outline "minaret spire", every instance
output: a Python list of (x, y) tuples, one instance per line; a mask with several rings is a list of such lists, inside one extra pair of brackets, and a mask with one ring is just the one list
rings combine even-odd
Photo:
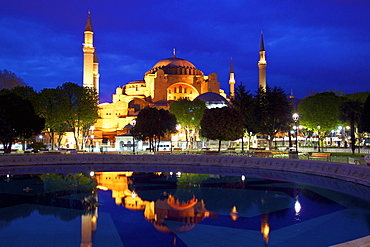
[(266, 90), (266, 65), (267, 65), (265, 53), (264, 40), (263, 32), (261, 30), (260, 43), (260, 58), (258, 62), (259, 72), (259, 89)]
[(86, 24), (85, 31), (89, 31), (93, 32), (91, 21), (90, 14), (90, 10), (88, 10), (88, 18)]
[(176, 58), (176, 48), (173, 48), (173, 58)]
[(235, 83), (234, 70), (232, 60), (232, 58), (230, 58), (230, 76), (229, 80), (230, 94), (230, 98), (233, 98), (234, 96), (234, 87)]
[(265, 51), (264, 43), (263, 32), (264, 31), (261, 31), (260, 44), (260, 51)]

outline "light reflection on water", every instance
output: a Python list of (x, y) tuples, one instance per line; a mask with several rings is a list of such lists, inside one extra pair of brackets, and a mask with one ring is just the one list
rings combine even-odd
[[(0, 190), (0, 232), (1, 246), (136, 246), (328, 246), (352, 240), (370, 235), (370, 202), (353, 195), (359, 192), (367, 199), (370, 192), (368, 187), (311, 176), (307, 177), (304, 184), (297, 183), (295, 176), (276, 173), (233, 176), (213, 174), (194, 174), (182, 173), (180, 176), (169, 172), (146, 173), (124, 172), (89, 172), (85, 174), (53, 174), (1, 177)], [(313, 186), (308, 180), (324, 184), (323, 188)], [(334, 189), (328, 189), (330, 183), (334, 183)], [(351, 187), (357, 190), (346, 191)]]

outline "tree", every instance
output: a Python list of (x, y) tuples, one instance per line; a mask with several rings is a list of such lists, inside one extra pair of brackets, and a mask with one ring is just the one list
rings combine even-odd
[(50, 136), (51, 143), (51, 147), (53, 150), (55, 146), (54, 142), (56, 134), (58, 138), (57, 141), (57, 147), (60, 147), (60, 143), (66, 131), (70, 129), (66, 123), (65, 118), (67, 111), (64, 105), (64, 100), (62, 96), (63, 95), (60, 89), (43, 89), (39, 95), (39, 103), (40, 101), (39, 113), (41, 117), (45, 118), (45, 128)]
[(244, 125), (241, 114), (236, 109), (229, 107), (224, 107), (222, 108), (217, 108), (207, 109), (204, 111), (204, 115), (201, 121), (201, 127), (200, 134), (204, 137), (213, 140), (219, 140), (219, 147), (218, 151), (220, 152), (221, 145), (221, 141), (236, 140), (242, 137), (244, 133)]
[(358, 126), (360, 119), (361, 113), (363, 109), (362, 103), (358, 100), (348, 100), (344, 102), (343, 102), (340, 107), (340, 120), (351, 123), (350, 124), (351, 132), (350, 137), (351, 135), (351, 146), (352, 152), (354, 155), (355, 150), (355, 146), (356, 140), (355, 135), (356, 125)]
[(136, 124), (133, 131), (135, 134), (137, 139), (144, 140), (149, 140), (150, 151), (151, 150), (155, 151), (156, 143), (159, 145), (160, 139), (164, 137), (169, 134), (176, 132), (176, 125), (177, 121), (175, 115), (171, 114), (168, 110), (161, 109), (159, 110), (155, 108), (150, 107), (146, 107), (140, 111), (136, 120)]
[(320, 126), (320, 131), (325, 132), (331, 132), (331, 130), (336, 129), (340, 122), (340, 106), (343, 102), (343, 97), (338, 96), (331, 92), (325, 92), (321, 93), (318, 93), (312, 96), (307, 97), (302, 100), (298, 106), (298, 110), (300, 114), (300, 121), (307, 129), (317, 130), (317, 127)]
[(273, 140), (275, 136), (278, 132), (285, 131), (289, 130), (292, 118), (292, 107), (291, 103), (286, 94), (281, 88), (276, 86), (272, 88), (267, 86), (265, 90), (259, 89), (256, 97), (257, 101), (257, 105), (255, 115), (255, 128), (258, 133), (269, 136), (269, 148), (271, 148)]
[(18, 86), (26, 86), (26, 85), (21, 78), (17, 77), (14, 73), (5, 69), (4, 70), (0, 70), (0, 89), (11, 89)]
[(318, 132), (318, 137), (321, 141), (323, 138), (340, 124), (340, 107), (344, 100), (344, 97), (338, 96), (332, 92), (324, 92), (322, 93), (318, 93), (312, 96), (307, 97), (302, 100), (298, 106), (298, 111), (300, 114), (300, 122), (308, 129)]
[[(256, 101), (251, 93), (245, 89), (245, 84), (241, 83), (237, 85), (234, 96), (232, 99), (232, 103), (234, 108), (238, 110), (242, 117), (243, 122), (244, 126), (244, 132), (250, 133), (251, 132), (255, 132), (255, 117), (256, 105)], [(242, 151), (244, 151), (244, 145), (243, 136), (242, 139)], [(250, 139), (250, 135), (248, 134), (248, 135)]]
[(82, 139), (82, 145), (83, 145), (89, 130), (90, 126), (94, 124), (98, 117), (98, 96), (95, 89), (87, 87), (78, 86), (76, 83), (67, 82), (56, 88), (61, 94), (61, 99), (63, 100), (60, 105), (64, 108), (60, 110), (64, 112), (65, 122), (73, 132), (76, 144), (76, 149), (79, 149), (80, 145), (79, 139)]
[(365, 132), (370, 133), (370, 95), (369, 95), (366, 100), (364, 105), (363, 110), (360, 117), (359, 132)]
[(38, 98), (38, 94), (32, 87), (28, 86), (17, 86), (10, 89), (2, 89), (0, 92), (0, 94), (7, 94), (12, 93), (17, 95), (22, 98), (22, 99), (31, 101), (35, 109), (36, 110)]
[(29, 138), (33, 135), (38, 134), (43, 130), (45, 121), (44, 119), (35, 114), (32, 103), (28, 100), (24, 100), (20, 97), (12, 93), (8, 93), (10, 94), (0, 95), (0, 116), (1, 124), (0, 139), (3, 144), (5, 153), (10, 153), (12, 144), (15, 138), (19, 138), (22, 142), (23, 146), (23, 151), (25, 148), (25, 140)]
[(364, 92), (359, 92), (350, 94), (346, 94), (345, 97), (346, 99), (353, 100), (357, 100), (363, 104), (364, 104), (366, 100), (370, 94), (369, 90)]
[(191, 147), (195, 136), (200, 128), (200, 123), (203, 116), (206, 105), (204, 101), (197, 99), (193, 101), (186, 99), (181, 99), (172, 103), (170, 108), (170, 112), (174, 114), (177, 120), (182, 126), (185, 129), (187, 146), (188, 148), (188, 143), (190, 138)]

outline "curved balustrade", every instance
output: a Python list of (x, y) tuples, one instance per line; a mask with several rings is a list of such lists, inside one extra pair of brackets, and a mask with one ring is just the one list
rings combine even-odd
[(163, 171), (167, 169), (172, 171), (186, 169), (187, 171), (199, 173), (219, 172), (241, 172), (249, 168), (265, 170), (291, 171), (298, 173), (311, 174), (334, 178), (370, 186), (370, 167), (362, 165), (357, 165), (334, 162), (307, 160), (264, 158), (245, 157), (241, 156), (183, 155), (130, 155), (108, 154), (51, 154), (47, 155), (6, 155), (0, 156), (0, 174), (15, 173), (19, 173), (62, 172), (96, 170), (106, 171), (118, 169), (137, 170), (141, 167), (149, 168), (153, 171)]

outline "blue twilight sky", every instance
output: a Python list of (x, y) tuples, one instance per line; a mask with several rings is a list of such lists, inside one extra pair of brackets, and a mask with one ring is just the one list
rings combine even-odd
[(82, 73), (83, 55), (82, 50), (83, 36), (88, 10), (90, 10), (94, 32), (94, 45), (97, 50), (99, 59), (101, 96), (102, 101), (111, 101), (111, 94), (115, 93), (115, 88), (131, 81), (143, 79), (144, 73), (160, 60), (172, 56), (172, 49), (176, 48), (178, 57), (188, 60), (207, 75), (213, 72), (218, 74), (221, 86), (228, 94), (229, 63), (232, 56), (237, 83), (242, 82), (253, 92), (257, 89), (260, 31), (264, 32), (267, 66), (267, 84), (271, 86), (281, 86), (288, 94), (292, 88), (296, 97), (301, 98), (314, 93), (329, 90), (340, 90), (346, 93), (351, 93), (370, 90), (370, 0), (311, 0), (307, 1), (291, 0), (272, 1), (268, 0), (157, 0), (62, 0), (12, 0), (0, 2), (0, 69), (6, 69), (14, 72), (37, 91), (47, 87), (55, 87), (69, 81), (82, 85)]

